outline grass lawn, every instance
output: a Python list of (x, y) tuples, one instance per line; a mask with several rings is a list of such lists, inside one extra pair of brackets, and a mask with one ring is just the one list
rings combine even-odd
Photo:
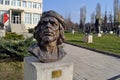
[(79, 33), (73, 34), (69, 33), (65, 33), (66, 39), (66, 41), (72, 43), (87, 47), (88, 47), (100, 50), (111, 52), (117, 54), (119, 54), (120, 56), (120, 37), (119, 37), (115, 34), (109, 35), (111, 34), (105, 34), (103, 35), (102, 33), (102, 37), (96, 37), (98, 36), (94, 34), (93, 37), (93, 43), (87, 43), (83, 42), (83, 39), (84, 35), (82, 34), (77, 34)]
[[(90, 44), (83, 42), (83, 38), (84, 36), (83, 34), (79, 34), (75, 33), (77, 34), (66, 33), (65, 35), (66, 37), (66, 41), (70, 42), (71, 43), (77, 44), (79, 45), (88, 47), (101, 50), (112, 52), (116, 54), (119, 54), (120, 56), (120, 37), (116, 36), (115, 34), (111, 35), (102, 35), (102, 37), (98, 37), (95, 35), (93, 35), (93, 43), (88, 43)], [(0, 80), (23, 80), (23, 72), (24, 68), (23, 66), (23, 62), (16, 61), (11, 59), (1, 59), (0, 62)]]
[(0, 80), (23, 80), (23, 62), (16, 61), (9, 59), (3, 59), (1, 60), (0, 61)]

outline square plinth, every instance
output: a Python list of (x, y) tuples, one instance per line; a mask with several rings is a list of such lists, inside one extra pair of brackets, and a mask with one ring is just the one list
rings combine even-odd
[(93, 36), (91, 35), (85, 35), (83, 41), (84, 41), (88, 43), (93, 43)]
[(50, 63), (43, 63), (39, 62), (37, 58), (33, 57), (25, 57), (24, 60), (24, 80), (73, 80), (73, 63), (69, 62), (65, 59), (58, 61)]
[(0, 30), (0, 37), (5, 37), (5, 33), (6, 35), (5, 31), (6, 30)]

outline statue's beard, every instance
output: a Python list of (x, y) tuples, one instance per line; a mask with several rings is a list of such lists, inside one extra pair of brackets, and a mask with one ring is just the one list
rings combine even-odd
[(45, 29), (45, 30), (41, 32), (41, 36), (40, 36), (42, 41), (47, 42), (53, 42), (54, 41), (58, 39), (56, 38), (60, 37), (57, 35), (59, 34), (54, 31), (50, 29)]
[(44, 36), (40, 39), (42, 39), (42, 41), (47, 42), (52, 42), (58, 39), (56, 38), (58, 37), (53, 36), (55, 37), (51, 36)]

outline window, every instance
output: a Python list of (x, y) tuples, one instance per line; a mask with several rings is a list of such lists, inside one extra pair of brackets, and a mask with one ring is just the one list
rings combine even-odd
[(5, 0), (5, 5), (9, 5), (10, 4), (9, 0)]
[(34, 2), (33, 4), (33, 8), (37, 8), (37, 3)]
[(16, 0), (12, 0), (11, 5), (16, 6)]
[(40, 18), (40, 14), (35, 14), (34, 12), (33, 17), (33, 24), (37, 24), (39, 22)]
[(28, 2), (28, 3), (27, 7), (30, 8), (32, 8), (32, 2)]
[(32, 21), (31, 17), (31, 13), (25, 13), (25, 23), (31, 24), (32, 23), (31, 19)]
[(0, 4), (3, 4), (3, 0), (0, 0)]
[(41, 8), (41, 4), (39, 2), (37, 5), (38, 10), (39, 9)]
[(22, 7), (26, 7), (27, 6), (26, 1), (22, 1)]
[(21, 6), (21, 1), (20, 0), (17, 0), (16, 4), (17, 3), (16, 5), (18, 6)]

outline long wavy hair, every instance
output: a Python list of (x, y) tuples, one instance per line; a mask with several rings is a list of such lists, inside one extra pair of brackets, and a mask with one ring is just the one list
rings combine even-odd
[[(35, 30), (33, 36), (34, 34), (34, 38), (38, 41), (39, 44), (41, 42), (42, 38), (41, 36), (40, 38), (41, 28), (41, 21), (39, 21), (39, 22), (35, 28), (33, 29)], [(57, 40), (57, 45), (61, 45), (64, 41), (65, 39), (64, 33), (64, 29), (61, 23), (59, 25), (59, 36)]]

